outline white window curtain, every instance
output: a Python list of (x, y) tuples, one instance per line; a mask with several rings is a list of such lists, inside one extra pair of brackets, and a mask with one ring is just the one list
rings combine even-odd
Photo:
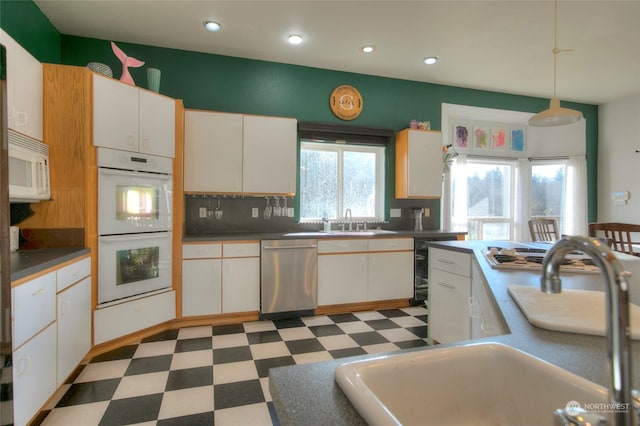
[(517, 160), (515, 178), (515, 188), (514, 201), (515, 205), (514, 212), (514, 228), (515, 240), (522, 241), (528, 241), (530, 238), (530, 233), (528, 225), (530, 206), (530, 200), (531, 164), (528, 159), (522, 158)]
[(588, 231), (587, 216), (587, 171), (586, 158), (582, 156), (570, 157), (567, 162), (566, 192), (567, 196), (567, 206), (563, 229), (567, 235), (587, 235)]
[[(459, 155), (451, 167), (451, 176), (456, 176), (456, 186), (451, 187), (451, 199), (444, 201), (451, 205), (451, 230), (466, 232), (468, 224), (467, 215), (468, 208), (467, 205), (467, 188), (466, 184), (460, 184), (467, 181), (467, 170), (466, 166), (467, 162), (467, 155)], [(452, 185), (454, 181), (452, 180)]]

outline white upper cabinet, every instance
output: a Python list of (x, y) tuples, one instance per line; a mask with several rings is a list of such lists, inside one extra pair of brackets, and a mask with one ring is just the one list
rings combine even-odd
[(8, 127), (38, 140), (43, 140), (43, 71), (42, 64), (6, 33), (0, 29), (0, 43), (6, 47), (7, 81), (7, 87)]
[(406, 129), (396, 133), (396, 198), (440, 198), (442, 193), (442, 173), (443, 169), (442, 150), (442, 132)]
[(243, 116), (239, 114), (233, 114), (191, 110), (185, 112), (184, 173), (184, 190), (195, 192), (213, 192), (236, 193), (242, 192), (242, 146)]
[(184, 183), (185, 191), (192, 192), (233, 193), (280, 195), (293, 195), (296, 189), (297, 123), (295, 119), (277, 117), (253, 116), (205, 111), (185, 110), (185, 126)]
[(156, 155), (173, 158), (175, 155), (175, 100), (146, 90), (139, 89), (139, 151), (143, 153)]
[(243, 192), (255, 194), (294, 194), (296, 190), (297, 152), (297, 121), (291, 118), (269, 117), (245, 115), (244, 120), (243, 147)]
[(95, 74), (93, 79), (94, 127), (93, 145), (122, 150), (163, 156), (173, 158), (175, 154), (175, 103), (173, 99), (144, 90), (121, 82), (117, 80)]

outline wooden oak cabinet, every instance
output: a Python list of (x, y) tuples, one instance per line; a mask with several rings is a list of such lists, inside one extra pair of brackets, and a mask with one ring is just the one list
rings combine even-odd
[(93, 145), (122, 150), (169, 157), (173, 158), (175, 154), (175, 100), (101, 75), (93, 74), (93, 123), (94, 127)]
[(442, 197), (442, 173), (443, 169), (442, 152), (442, 132), (406, 129), (397, 133), (395, 141), (396, 147), (396, 182), (395, 197), (399, 199), (415, 198), (428, 199)]
[(40, 141), (43, 141), (43, 67), (41, 63), (4, 31), (0, 29), (0, 43), (6, 47), (6, 55), (8, 127)]
[(271, 195), (294, 195), (296, 184), (297, 132), (295, 119), (223, 113), (209, 111), (187, 110), (185, 114), (185, 192), (264, 194)]

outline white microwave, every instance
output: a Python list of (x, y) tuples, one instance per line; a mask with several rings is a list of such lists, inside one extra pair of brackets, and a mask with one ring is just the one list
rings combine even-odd
[(50, 199), (49, 168), (49, 147), (43, 143), (13, 131), (9, 130), (8, 134), (9, 178), (9, 197), (11, 203), (30, 202), (36, 202)]

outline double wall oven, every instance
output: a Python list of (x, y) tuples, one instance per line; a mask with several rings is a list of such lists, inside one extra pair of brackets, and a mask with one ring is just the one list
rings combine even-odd
[(102, 304), (166, 288), (171, 286), (171, 246), (172, 194), (172, 159), (105, 148), (97, 148), (98, 180), (98, 303)]

